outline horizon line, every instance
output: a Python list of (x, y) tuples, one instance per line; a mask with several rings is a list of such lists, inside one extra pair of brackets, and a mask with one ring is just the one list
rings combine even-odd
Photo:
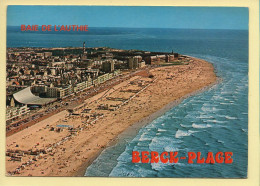
[[(120, 27), (114, 26), (116, 27), (111, 26), (105, 27), (100, 26), (96, 26), (90, 27), (88, 24), (88, 28), (123, 28), (128, 29), (126, 28), (131, 29), (131, 28), (138, 29), (182, 29), (189, 30), (187, 29), (198, 30), (244, 30), (248, 31), (249, 30), (248, 28), (244, 29), (240, 28), (180, 28), (164, 27)], [(5, 25), (8, 27), (20, 27), (20, 25)], [(39, 25), (40, 28), (43, 25)], [(73, 25), (71, 24), (66, 24), (69, 25)], [(62, 25), (61, 23), (60, 25)]]

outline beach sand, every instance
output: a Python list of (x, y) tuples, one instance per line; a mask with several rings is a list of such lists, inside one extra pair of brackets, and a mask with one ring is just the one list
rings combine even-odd
[[(6, 149), (27, 151), (30, 149), (34, 150), (39, 149), (50, 149), (46, 154), (40, 154), (36, 161), (30, 161), (35, 155), (24, 155), (21, 161), (10, 161), (10, 157), (6, 155), (6, 172), (12, 172), (23, 164), (30, 163), (19, 170), (14, 176), (83, 176), (87, 166), (91, 164), (102, 151), (108, 146), (116, 143), (118, 135), (127, 130), (131, 126), (137, 132), (140, 127), (150, 122), (171, 108), (179, 103), (185, 98), (204, 90), (216, 83), (217, 79), (213, 65), (203, 60), (193, 58), (193, 61), (186, 65), (182, 65), (168, 66), (151, 69), (149, 73), (155, 77), (151, 78), (144, 76), (134, 76), (129, 80), (118, 85), (106, 93), (102, 93), (93, 97), (89, 100), (85, 101), (86, 106), (77, 112), (82, 113), (82, 109), (91, 109), (90, 113), (69, 116), (68, 112), (64, 111), (53, 116), (17, 133), (6, 138)], [(66, 128), (59, 132), (51, 131), (50, 128), (59, 124), (63, 124), (70, 125), (81, 130), (75, 135), (70, 136), (70, 133)], [(120, 107), (114, 111), (96, 109), (101, 105), (107, 105), (120, 105)], [(99, 114), (98, 120), (90, 124), (86, 125), (87, 119), (96, 114)], [(119, 100), (112, 100), (111, 98), (119, 98), (128, 101), (124, 104)]]

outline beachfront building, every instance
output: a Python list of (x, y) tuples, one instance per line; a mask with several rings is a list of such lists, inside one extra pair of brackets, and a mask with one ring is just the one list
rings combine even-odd
[(24, 115), (25, 115), (30, 112), (29, 107), (28, 109), (27, 105), (23, 105), (25, 106), (9, 107), (7, 107), (6, 110), (6, 121), (10, 121), (10, 120), (18, 118)]
[(174, 61), (174, 55), (166, 55), (166, 62), (170, 62)]
[(73, 87), (70, 85), (66, 87), (59, 87), (58, 89), (58, 93), (57, 97), (62, 99), (63, 98), (67, 97), (73, 94)]
[(74, 92), (78, 92), (86, 89), (87, 87), (87, 81), (85, 81), (80, 83), (79, 83), (75, 85), (74, 90)]
[(173, 54), (171, 55), (160, 55), (148, 56), (144, 58), (144, 59), (146, 63), (146, 64), (157, 65), (161, 63), (168, 62), (170, 62), (174, 60), (175, 59), (175, 55)]
[(62, 87), (54, 87), (51, 83), (50, 87), (47, 87), (47, 91), (46, 96), (49, 98), (59, 98), (61, 99), (66, 97), (72, 94), (73, 94), (74, 90), (73, 92), (73, 88), (72, 85), (70, 85)]
[(110, 61), (103, 62), (102, 65), (102, 71), (108, 73), (113, 72), (115, 68), (114, 67), (115, 61), (114, 60), (110, 60)]
[(16, 107), (17, 106), (26, 105), (29, 107), (40, 107), (45, 106), (57, 100), (54, 98), (42, 98), (33, 94), (31, 91), (31, 87), (28, 87), (24, 89), (13, 94), (12, 96), (15, 102)]
[(99, 84), (103, 83), (108, 80), (109, 80), (109, 74), (107, 73), (105, 74), (104, 74), (98, 77), (98, 82)]
[(145, 61), (142, 61), (138, 63), (138, 68), (142, 68), (145, 67), (146, 63), (145, 65)]
[(108, 79), (112, 79), (113, 77), (113, 73), (109, 73), (108, 75)]
[(92, 85), (92, 79), (89, 77), (87, 81), (86, 80), (86, 84), (87, 88), (90, 88)]
[(99, 85), (98, 80), (99, 79), (93, 79), (92, 84), (95, 86)]
[(121, 74), (121, 72), (119, 68), (118, 70), (116, 70), (113, 72), (114, 76), (117, 76)]
[(47, 95), (46, 93), (47, 97), (52, 98), (57, 98), (58, 96), (58, 88), (56, 87), (47, 87)]

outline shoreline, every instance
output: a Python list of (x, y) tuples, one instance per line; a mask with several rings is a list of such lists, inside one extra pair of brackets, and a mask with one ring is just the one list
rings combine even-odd
[[(121, 133), (112, 140), (105, 148), (106, 149), (100, 149), (100, 150), (96, 155), (96, 156), (91, 158), (93, 159), (89, 161), (84, 163), (81, 167), (79, 167), (78, 171), (74, 174), (71, 176), (80, 177), (84, 176), (87, 169), (99, 156), (100, 154), (108, 148), (114, 146), (118, 143), (118, 141), (126, 139), (125, 135), (130, 133), (130, 139), (132, 140), (138, 133), (140, 129), (146, 126), (154, 120), (160, 117), (170, 110), (178, 105), (183, 101), (186, 99), (204, 92), (212, 88), (216, 85), (220, 83), (221, 83), (222, 79), (221, 78), (216, 76), (216, 81), (211, 84), (204, 87), (200, 89), (188, 94), (181, 97), (180, 99), (172, 101), (165, 105), (161, 108), (155, 112), (148, 116), (131, 125)], [(203, 60), (198, 58), (197, 58), (190, 56), (188, 56), (196, 60)], [(213, 64), (207, 61), (205, 62), (207, 62), (213, 66)], [(215, 67), (214, 69), (214, 73), (216, 74)]]
[[(105, 117), (98, 120), (95, 124), (88, 127), (77, 135), (66, 141), (61, 143), (58, 142), (67, 136), (67, 132), (63, 131), (59, 133), (52, 132), (45, 126), (44, 121), (41, 126), (37, 125), (15, 134), (8, 138), (7, 148), (15, 149), (16, 140), (19, 144), (22, 151), (31, 148), (45, 148), (50, 144), (59, 143), (59, 146), (53, 148), (51, 152), (46, 154), (43, 158), (39, 159), (31, 165), (22, 170), (18, 176), (65, 176), (84, 176), (86, 170), (105, 149), (113, 146), (119, 141), (124, 139), (125, 134), (134, 138), (139, 130), (177, 105), (187, 98), (203, 92), (220, 82), (220, 78), (216, 76), (215, 70), (212, 64), (204, 60), (192, 57), (194, 61), (187, 65), (183, 65), (160, 67), (151, 70), (151, 73), (155, 75), (155, 83), (148, 78), (137, 75), (132, 81), (145, 81), (145, 88), (138, 93), (131, 101), (115, 111), (110, 112), (104, 111), (106, 113)], [(131, 84), (129, 79), (129, 82), (123, 82), (124, 85), (118, 85), (118, 88), (111, 93), (116, 97), (131, 93), (119, 92), (126, 86), (130, 86), (125, 89), (130, 90), (136, 87)], [(16, 167), (19, 163), (15, 162), (11, 162), (6, 158), (7, 171)], [(82, 123), (82, 119), (73, 116), (68, 122), (68, 124), (78, 124)], [(102, 100), (87, 104), (89, 108), (96, 108), (98, 104), (108, 102), (108, 100)], [(59, 123), (47, 123), (51, 126), (55, 126)], [(35, 142), (40, 142), (40, 145), (34, 146)]]
[[(71, 176), (80, 177), (84, 177), (86, 171), (89, 166), (98, 158), (100, 154), (108, 148), (115, 146), (118, 142), (118, 141), (122, 141), (127, 138), (125, 134), (129, 135), (131, 140), (137, 135), (140, 129), (146, 126), (153, 121), (158, 118), (164, 115), (168, 111), (182, 103), (184, 100), (202, 93), (212, 88), (216, 85), (222, 82), (221, 78), (217, 77), (216, 81), (211, 84), (204, 87), (198, 90), (183, 96), (179, 99), (171, 102), (164, 106), (160, 109), (148, 116), (131, 125), (121, 133), (112, 140), (104, 149), (100, 149), (100, 150), (90, 161), (86, 162), (80, 167), (79, 167), (78, 171), (74, 174)], [(124, 142), (124, 145), (126, 145), (126, 142)]]

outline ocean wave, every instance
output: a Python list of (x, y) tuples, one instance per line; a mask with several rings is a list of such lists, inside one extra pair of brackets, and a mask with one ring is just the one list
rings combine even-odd
[(210, 119), (215, 118), (213, 116), (209, 115), (201, 115), (197, 118), (204, 119)]
[(209, 124), (194, 124), (193, 122), (192, 127), (195, 128), (209, 128), (213, 126)]
[(205, 112), (214, 112), (224, 110), (224, 109), (217, 108), (213, 106), (210, 107), (206, 106), (208, 107), (204, 106), (200, 108), (202, 109), (200, 110), (203, 110)]
[(152, 140), (152, 139), (151, 135), (150, 137), (148, 133), (143, 133), (140, 137), (138, 141), (143, 141)]
[(225, 116), (226, 119), (233, 120), (237, 119), (239, 118), (229, 116)]
[(213, 120), (206, 120), (206, 122), (215, 123), (219, 123), (224, 124), (222, 123), (227, 123), (227, 121), (223, 121)]
[(158, 132), (164, 132), (168, 130), (158, 128)]
[(158, 171), (165, 170), (165, 167), (168, 166), (172, 166), (172, 164), (168, 163), (164, 163), (158, 162), (160, 163), (152, 163), (151, 166), (152, 169)]
[(220, 140), (217, 140), (218, 143), (220, 143), (224, 144), (224, 141)]
[(192, 126), (188, 125), (180, 124), (180, 126), (186, 128), (190, 128)]
[(232, 103), (229, 103), (221, 102), (220, 104), (223, 105), (228, 105)]
[(215, 100), (223, 100), (224, 98), (222, 96), (218, 95), (214, 95), (212, 98)]
[(178, 151), (179, 149), (171, 145), (172, 146), (168, 146), (164, 147), (164, 150), (168, 152), (173, 151)]
[(178, 129), (175, 135), (175, 138), (180, 138), (185, 136), (189, 136), (194, 133), (199, 131), (193, 131), (191, 130), (185, 131)]

